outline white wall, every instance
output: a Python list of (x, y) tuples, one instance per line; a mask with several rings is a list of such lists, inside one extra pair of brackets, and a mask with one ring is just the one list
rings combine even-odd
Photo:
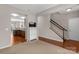
[(55, 21), (59, 24), (66, 29), (68, 29), (68, 18), (67, 14), (63, 13), (55, 13), (51, 14), (50, 18)]
[(24, 14), (26, 12), (23, 12), (14, 8), (10, 6), (5, 4), (6, 5), (0, 5), (0, 49), (3, 48), (7, 47), (12, 45), (12, 41), (11, 37), (12, 33), (11, 30), (10, 17), (11, 17), (10, 14), (15, 12)]
[(68, 15), (69, 17), (69, 39), (74, 40), (75, 40), (79, 41), (79, 28), (78, 30), (79, 26), (79, 11), (74, 11), (76, 12), (72, 12)]
[(48, 38), (54, 40), (61, 41), (62, 42), (63, 41), (56, 33), (49, 29), (50, 25), (50, 15), (46, 15), (38, 17), (38, 27), (39, 31), (38, 32), (40, 37), (43, 37)]
[[(68, 30), (64, 32), (66, 33), (63, 35), (65, 35), (65, 39), (69, 39), (69, 24), (68, 26), (69, 22), (69, 17), (70, 17), (68, 12), (63, 12), (65, 13), (61, 12), (63, 13), (57, 13), (59, 12), (51, 14), (50, 18), (55, 21), (64, 28)], [(73, 16), (72, 15), (72, 17), (73, 17)]]
[[(9, 13), (10, 14), (9, 10), (6, 5), (0, 5), (0, 48), (6, 47), (10, 45), (11, 41), (11, 37), (10, 24), (10, 18), (9, 15), (10, 17)], [(6, 30), (7, 29), (9, 30)]]
[(77, 18), (73, 18), (69, 20), (69, 24), (70, 32), (69, 30), (70, 39), (74, 40), (78, 40), (79, 42), (79, 28), (78, 30), (79, 26), (79, 17)]
[(78, 40), (79, 42), (79, 35), (78, 37), (79, 33), (79, 29), (78, 31), (79, 23), (79, 10), (75, 11), (74, 11), (62, 13), (57, 13), (59, 12), (51, 14), (50, 18), (51, 18), (59, 24), (61, 25), (68, 30), (67, 35), (66, 33), (67, 39)]

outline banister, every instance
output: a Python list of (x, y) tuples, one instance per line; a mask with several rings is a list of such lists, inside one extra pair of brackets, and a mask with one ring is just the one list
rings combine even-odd
[(56, 22), (51, 19), (50, 18), (50, 22), (60, 29), (63, 30), (67, 31), (68, 30), (64, 28)]
[(62, 35), (60, 34), (56, 31), (54, 31), (56, 30), (51, 27), (50, 29), (56, 33), (59, 37), (63, 39), (63, 44), (65, 40), (65, 30), (67, 33), (68, 30), (63, 27), (56, 22), (54, 20), (50, 19), (50, 23), (54, 25), (52, 25), (51, 26), (55, 25), (53, 26), (55, 26), (61, 30), (62, 30)]

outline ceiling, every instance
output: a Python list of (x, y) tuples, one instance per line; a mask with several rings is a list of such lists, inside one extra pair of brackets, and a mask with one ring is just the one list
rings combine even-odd
[[(67, 13), (79, 10), (79, 5), (77, 4), (62, 4), (58, 5), (56, 7), (50, 8), (39, 13), (39, 15), (42, 15), (54, 13), (58, 12), (59, 13)], [(71, 11), (67, 12), (67, 9), (71, 9)]]
[(34, 14), (40, 13), (41, 12), (49, 8), (57, 6), (57, 4), (11, 4), (11, 6), (19, 9), (24, 11), (28, 11)]
[(79, 10), (79, 5), (77, 4), (12, 4), (10, 5), (18, 9), (28, 12), (29, 11), (31, 13), (36, 14), (40, 14), (38, 15), (42, 14), (40, 15), (45, 14), (56, 12), (60, 12), (61, 13), (66, 12), (66, 9), (71, 8), (73, 10), (71, 11), (78, 10)]

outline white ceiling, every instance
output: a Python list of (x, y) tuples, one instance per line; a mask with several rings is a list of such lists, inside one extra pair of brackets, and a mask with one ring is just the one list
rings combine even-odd
[(71, 12), (79, 10), (79, 5), (77, 4), (61, 4), (59, 5), (55, 6), (57, 7), (51, 8), (50, 8), (39, 13), (39, 15), (42, 15), (49, 14), (57, 12), (62, 13), (68, 13), (67, 10), (67, 9), (71, 9), (70, 13)]
[(29, 11), (30, 13), (37, 14), (41, 15), (40, 14), (42, 15), (43, 14), (47, 14), (55, 12), (60, 12), (61, 13), (66, 12), (66, 9), (71, 8), (73, 10), (71, 11), (78, 10), (79, 10), (79, 5), (77, 4), (12, 4), (10, 5), (18, 9), (28, 12)]
[(19, 9), (24, 11), (28, 11), (35, 14), (39, 13), (49, 8), (57, 6), (57, 4), (11, 4), (11, 6), (12, 6)]

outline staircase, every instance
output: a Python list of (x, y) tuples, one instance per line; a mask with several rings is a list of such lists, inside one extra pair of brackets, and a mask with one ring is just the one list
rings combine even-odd
[(79, 45), (78, 47), (79, 43), (78, 41), (71, 40), (67, 40), (68, 36), (67, 38), (68, 34), (68, 30), (63, 27), (56, 22), (54, 20), (50, 19), (50, 29), (56, 33), (63, 41), (63, 43), (62, 47), (67, 49), (72, 50), (78, 52), (79, 50)]
[(63, 45), (66, 39), (66, 35), (68, 34), (65, 34), (69, 31), (63, 27), (56, 22), (54, 20), (50, 19), (50, 29), (56, 33), (62, 40), (63, 38)]

